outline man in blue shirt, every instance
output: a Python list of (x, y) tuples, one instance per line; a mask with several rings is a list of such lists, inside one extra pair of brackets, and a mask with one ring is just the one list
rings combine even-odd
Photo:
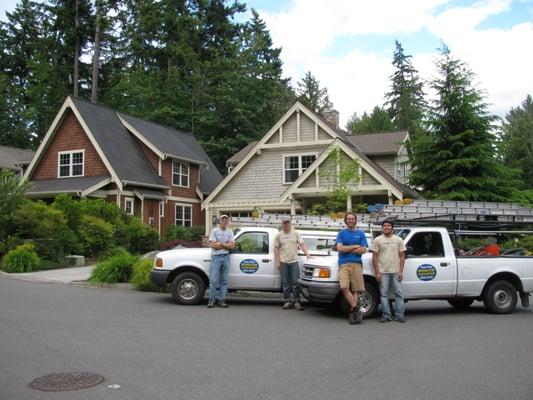
[(340, 288), (346, 300), (350, 306), (349, 321), (350, 325), (362, 323), (361, 296), (365, 290), (361, 257), (367, 250), (368, 245), (364, 232), (356, 228), (357, 217), (353, 212), (347, 212), (344, 218), (346, 228), (340, 231), (337, 236), (337, 244), (339, 271), (339, 278)]

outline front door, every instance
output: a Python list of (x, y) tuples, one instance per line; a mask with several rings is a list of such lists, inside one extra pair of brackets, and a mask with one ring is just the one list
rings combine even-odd
[(456, 265), (455, 258), (453, 254), (446, 255), (445, 249), (443, 245), (443, 239), (440, 232), (418, 232), (411, 237), (406, 245), (412, 249), (412, 253), (406, 257), (404, 271), (404, 276), (402, 284), (406, 298), (413, 297), (444, 297), (454, 295), (456, 291)]
[(230, 257), (229, 287), (237, 289), (261, 289), (272, 290), (274, 287), (274, 280), (275, 270), (273, 250), (269, 241), (269, 236), (267, 232), (250, 232), (243, 233), (235, 239), (236, 246), (232, 251)]

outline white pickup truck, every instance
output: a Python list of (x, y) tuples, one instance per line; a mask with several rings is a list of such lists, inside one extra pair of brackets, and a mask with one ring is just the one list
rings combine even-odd
[[(275, 269), (274, 250), (274, 240), (278, 230), (273, 228), (253, 227), (246, 227), (234, 231), (236, 246), (230, 253), (230, 268), (228, 280), (228, 289), (273, 292), (281, 292), (281, 280), (279, 272)], [(151, 281), (158, 286), (163, 287), (170, 284), (172, 297), (180, 304), (197, 304), (201, 302), (209, 282), (209, 274), (211, 258), (211, 248), (206, 248), (166, 250), (157, 254), (151, 274)], [(336, 239), (337, 232), (329, 231), (301, 231), (302, 238), (309, 249), (310, 255), (317, 258), (329, 255)], [(300, 268), (306, 257), (300, 251)]]
[[(455, 254), (451, 239), (445, 228), (411, 227), (394, 230), (403, 239), (408, 249), (404, 270), (403, 287), (405, 300), (430, 299), (446, 300), (453, 306), (459, 308), (467, 308), (476, 300), (482, 300), (486, 308), (492, 313), (503, 314), (514, 312), (519, 296), (523, 306), (528, 308), (530, 294), (533, 290), (533, 257), (517, 256), (459, 256)], [(311, 301), (318, 303), (338, 303), (344, 310), (347, 306), (339, 290), (337, 257), (331, 256), (307, 260), (302, 268), (300, 282), (305, 296)], [(365, 316), (375, 315), (380, 301), (379, 292), (372, 265), (372, 253), (365, 253), (362, 258), (366, 290), (363, 309)]]

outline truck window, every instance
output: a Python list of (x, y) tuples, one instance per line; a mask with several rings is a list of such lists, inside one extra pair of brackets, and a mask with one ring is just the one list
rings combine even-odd
[(269, 238), (267, 233), (263, 232), (247, 232), (240, 235), (236, 240), (236, 244), (235, 249), (231, 252), (235, 253), (258, 254), (269, 254)]
[(413, 235), (413, 236), (406, 245), (413, 248), (412, 256), (433, 257), (444, 257), (444, 249), (442, 239), (440, 233), (436, 232), (420, 232)]
[(308, 247), (309, 251), (318, 251), (331, 250), (333, 247), (335, 243), (335, 238), (321, 238), (303, 237), (304, 242), (307, 247)]

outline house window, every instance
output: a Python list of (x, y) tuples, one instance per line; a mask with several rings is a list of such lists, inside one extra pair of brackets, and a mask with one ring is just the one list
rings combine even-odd
[(77, 150), (75, 151), (63, 152), (59, 152), (58, 163), (58, 177), (69, 177), (84, 176), (84, 150)]
[(305, 154), (303, 155), (292, 155), (284, 157), (284, 183), (291, 183), (295, 181), (316, 159), (316, 155), (312, 154)]
[(185, 187), (189, 187), (189, 165), (181, 162), (174, 161), (173, 165), (172, 184), (175, 186)]
[(159, 214), (160, 218), (164, 217), (165, 215), (164, 213), (165, 209), (165, 205), (164, 201), (163, 201), (159, 203)]
[(176, 215), (175, 224), (178, 225), (187, 227), (191, 227), (192, 225), (192, 207), (191, 205), (187, 205), (177, 204), (176, 207)]
[(125, 198), (124, 209), (126, 214), (129, 215), (134, 215), (134, 199), (132, 198)]

